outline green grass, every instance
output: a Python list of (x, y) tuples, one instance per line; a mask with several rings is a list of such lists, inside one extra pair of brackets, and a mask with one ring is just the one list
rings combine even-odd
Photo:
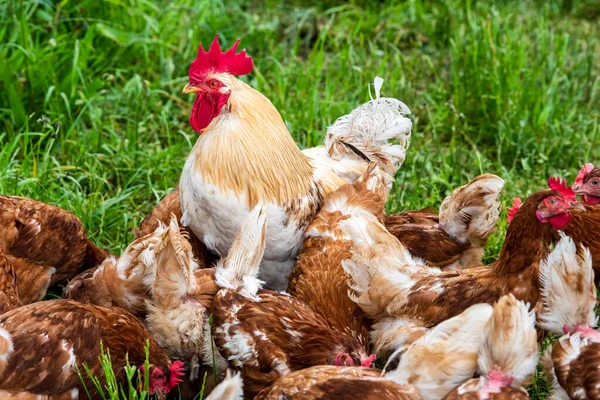
[[(399, 98), (411, 107), (416, 126), (406, 162), (399, 172), (389, 207), (393, 211), (435, 205), (453, 188), (482, 172), (496, 173), (506, 180), (504, 201), (542, 189), (549, 175), (558, 174), (572, 180), (583, 161), (596, 161), (599, 132), (599, 2), (554, 1), (407, 1), (403, 3), (354, 1), (342, 6), (331, 0), (298, 2), (293, 6), (277, 2), (211, 1), (89, 0), (9, 0), (0, 3), (0, 172), (0, 192), (31, 197), (58, 205), (79, 215), (95, 241), (113, 252), (119, 253), (133, 237), (131, 232), (155, 203), (177, 183), (182, 165), (196, 138), (186, 122), (192, 99), (180, 94), (199, 41), (208, 43), (218, 31), (223, 45), (230, 45), (238, 36), (255, 60), (256, 70), (244, 79), (270, 98), (279, 110), (296, 140), (303, 148), (320, 144), (327, 125), (368, 99), (367, 85), (376, 74), (385, 78), (383, 94)], [(504, 221), (489, 243), (488, 261), (498, 254), (505, 229)], [(545, 391), (534, 386), (533, 397), (543, 398)]]

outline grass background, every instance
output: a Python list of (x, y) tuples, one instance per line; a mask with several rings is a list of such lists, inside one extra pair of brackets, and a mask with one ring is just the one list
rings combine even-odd
[[(186, 123), (192, 100), (180, 93), (187, 80), (187, 69), (200, 41), (207, 45), (218, 31), (224, 48), (239, 37), (256, 64), (255, 72), (243, 78), (272, 100), (301, 148), (320, 144), (327, 125), (368, 99), (367, 85), (377, 74), (385, 78), (382, 94), (399, 98), (411, 107), (415, 123), (412, 144), (389, 203), (390, 212), (435, 205), (453, 188), (484, 172), (496, 173), (506, 180), (504, 201), (540, 190), (551, 173), (573, 180), (582, 162), (597, 161), (599, 101), (600, 1), (472, 1), (464, 0), (385, 2), (356, 1), (341, 5), (336, 0), (300, 1), (292, 5), (274, 1), (202, 0), (153, 1), (149, 0), (9, 0), (0, 3), (0, 193), (26, 196), (58, 205), (79, 215), (96, 242), (117, 254), (132, 240), (132, 231), (155, 203), (176, 185), (183, 163), (197, 136)], [(503, 219), (487, 250), (488, 262), (498, 255), (505, 227)], [(538, 380), (531, 391), (535, 398), (545, 398), (547, 386)]]

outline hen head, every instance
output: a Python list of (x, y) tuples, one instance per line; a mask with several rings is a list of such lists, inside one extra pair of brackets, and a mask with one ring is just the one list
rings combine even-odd
[[(167, 376), (160, 367), (152, 367), (149, 379), (149, 391), (151, 395), (157, 394), (159, 396), (168, 394), (174, 387), (182, 381), (180, 377), (184, 375), (183, 369), (184, 363), (178, 360), (171, 364), (168, 378)], [(139, 369), (143, 372), (143, 366)]]
[(566, 186), (565, 181), (559, 178), (551, 177), (548, 181), (549, 188), (553, 191), (539, 202), (536, 213), (537, 219), (542, 223), (550, 223), (555, 229), (562, 229), (568, 224), (572, 217), (571, 212), (585, 211), (584, 206), (577, 201), (576, 195), (572, 188)]
[(240, 40), (239, 38), (226, 53), (221, 50), (217, 34), (208, 50), (204, 50), (201, 43), (196, 58), (190, 65), (189, 72), (189, 82), (183, 90), (184, 94), (197, 93), (190, 116), (190, 124), (197, 133), (202, 133), (212, 120), (220, 115), (224, 107), (228, 102), (231, 92), (230, 84), (234, 76), (249, 74), (253, 69), (253, 59), (246, 55), (246, 49), (237, 54), (236, 53)]
[(354, 357), (347, 353), (338, 353), (335, 359), (334, 365), (339, 366), (360, 366), (368, 368), (372, 366), (376, 358), (376, 354), (372, 354), (366, 357), (354, 356)]
[(600, 204), (600, 168), (595, 168), (593, 164), (588, 163), (583, 166), (578, 175), (572, 188), (578, 195), (582, 195), (585, 204), (594, 205)]

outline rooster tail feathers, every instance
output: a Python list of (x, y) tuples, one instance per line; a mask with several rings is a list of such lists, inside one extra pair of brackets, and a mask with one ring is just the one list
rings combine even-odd
[(225, 260), (218, 263), (215, 276), (217, 284), (221, 287), (233, 290), (239, 290), (243, 297), (254, 298), (261, 287), (262, 283), (257, 277), (261, 261), (265, 250), (266, 232), (266, 207), (261, 201), (253, 210), (239, 229), (229, 253)]
[[(397, 369), (388, 373), (386, 377), (400, 384), (412, 383), (419, 391), (424, 399), (442, 398), (461, 383), (472, 377), (477, 368), (477, 358), (483, 338), (483, 331), (492, 314), (492, 307), (487, 304), (476, 304), (467, 309), (462, 313), (439, 324), (413, 343), (403, 355)], [(418, 369), (414, 369), (414, 365), (420, 365)]]
[(597, 325), (597, 318), (594, 312), (594, 308), (596, 304), (596, 291), (594, 283), (594, 272), (592, 266), (592, 259), (588, 249), (582, 247), (578, 253), (574, 240), (563, 234), (561, 239), (546, 260), (541, 263), (540, 270), (540, 279), (543, 308), (540, 314), (540, 326), (545, 329), (562, 335), (564, 327), (573, 327), (584, 324), (593, 327)]
[(376, 78), (375, 83), (376, 98), (358, 107), (348, 114), (337, 119), (327, 130), (326, 145), (330, 156), (335, 159), (348, 156), (362, 159), (369, 162), (374, 161), (387, 173), (393, 176), (404, 161), (410, 142), (412, 121), (404, 115), (410, 114), (410, 109), (398, 99), (378, 97), (384, 79)]
[(242, 378), (240, 372), (233, 373), (228, 369), (224, 380), (216, 386), (210, 394), (206, 398), (206, 400), (243, 400), (243, 383)]
[(158, 305), (167, 306), (172, 303), (176, 304), (179, 299), (194, 287), (193, 271), (198, 268), (193, 258), (193, 254), (191, 246), (185, 234), (181, 232), (176, 216), (172, 215), (168, 227), (163, 231), (160, 242), (155, 248), (156, 264), (155, 277), (152, 286), (153, 296), (154, 300)]
[(485, 328), (483, 342), (478, 362), (479, 372), (484, 375), (492, 371), (501, 372), (504, 376), (514, 378), (513, 385), (518, 386), (526, 384), (535, 372), (539, 357), (537, 339), (535, 312), (529, 310), (529, 304), (518, 300), (510, 293), (502, 297), (494, 306), (492, 315)]
[(477, 177), (469, 183), (456, 189), (444, 199), (440, 208), (439, 217), (440, 223), (445, 231), (461, 243), (469, 242), (480, 245), (484, 245), (490, 234), (494, 232), (500, 214), (501, 204), (499, 200), (500, 194), (504, 186), (504, 181), (497, 176), (490, 174), (485, 174)]

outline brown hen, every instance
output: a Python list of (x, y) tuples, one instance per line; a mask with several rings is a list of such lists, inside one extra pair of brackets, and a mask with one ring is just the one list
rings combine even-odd
[(241, 227), (230, 253), (224, 263), (218, 263), (215, 276), (217, 284), (222, 288), (213, 299), (213, 319), (212, 332), (216, 346), (232, 367), (241, 371), (244, 379), (244, 390), (247, 396), (255, 394), (281, 377), (292, 371), (323, 364), (356, 365), (365, 360), (372, 362), (361, 343), (351, 336), (343, 335), (303, 302), (284, 293), (261, 289), (262, 283), (256, 277), (265, 246), (266, 210), (259, 204)]
[(540, 314), (541, 326), (545, 329), (558, 334), (564, 334), (560, 339), (546, 350), (543, 359), (544, 372), (553, 384), (554, 398), (593, 399), (600, 398), (600, 391), (597, 387), (600, 383), (600, 332), (596, 331), (597, 319), (594, 310), (596, 303), (596, 289), (594, 283), (594, 273), (591, 255), (587, 249), (577, 247), (575, 241), (569, 237), (563, 237), (541, 269), (543, 309)]
[(538, 358), (537, 333), (535, 327), (535, 313), (529, 310), (529, 305), (516, 300), (512, 294), (503, 297), (496, 303), (491, 317), (484, 329), (483, 340), (478, 361), (478, 369), (479, 377), (468, 380), (446, 396), (447, 400), (459, 399), (464, 400), (492, 400), (525, 399), (530, 398), (522, 385), (529, 383), (536, 369)]
[[(156, 249), (156, 270), (152, 287), (151, 297), (148, 302), (147, 326), (152, 335), (171, 357), (182, 360), (190, 369), (189, 377), (192, 382), (198, 378), (202, 361), (212, 366), (211, 340), (209, 318), (213, 298), (219, 289), (215, 281), (214, 268), (197, 269), (190, 244), (185, 233), (180, 228), (174, 215), (167, 230), (163, 232), (161, 240)], [(227, 363), (218, 354), (214, 354), (218, 373), (224, 372)]]
[(439, 216), (430, 209), (424, 209), (420, 211), (409, 211), (385, 216), (385, 228), (402, 243), (413, 256), (425, 261), (427, 265), (449, 270), (468, 268), (479, 266), (487, 239), (495, 230), (499, 215), (500, 206), (499, 197), (504, 185), (504, 181), (495, 175), (485, 174), (477, 177), (469, 183), (454, 190), (442, 203)]
[[(352, 257), (351, 251), (353, 244), (352, 239), (345, 234), (343, 226), (347, 224), (359, 224), (363, 223), (359, 210), (369, 213), (383, 221), (385, 203), (391, 182), (391, 177), (380, 170), (375, 164), (371, 164), (366, 172), (356, 183), (344, 185), (326, 198), (323, 207), (305, 233), (306, 240), (290, 278), (288, 293), (304, 302), (314, 311), (322, 316), (335, 329), (342, 335), (347, 335), (356, 339), (361, 343), (364, 353), (369, 353), (369, 322), (360, 308), (348, 296), (348, 284), (341, 262)], [(366, 360), (361, 360), (360, 366)]]
[(276, 381), (272, 386), (262, 391), (256, 398), (263, 400), (279, 399), (302, 400), (360, 398), (376, 399), (375, 395), (382, 399), (420, 399), (431, 400), (440, 399), (466, 379), (471, 378), (477, 367), (477, 355), (483, 339), (483, 329), (492, 314), (492, 307), (486, 304), (480, 304), (471, 307), (462, 314), (444, 322), (411, 345), (402, 356), (397, 368), (383, 376), (380, 371), (359, 367), (345, 367), (317, 366), (290, 373)]
[[(179, 381), (181, 362), (172, 363), (168, 357), (138, 319), (126, 311), (118, 308), (110, 309), (78, 303), (70, 300), (52, 300), (23, 306), (0, 316), (0, 397), (8, 394), (23, 396), (42, 395), (84, 397), (86, 392), (76, 368), (83, 370), (83, 364), (87, 365), (92, 374), (102, 380), (104, 376), (99, 358), (101, 345), (109, 351), (116, 379), (121, 384), (125, 383), (125, 373), (126, 357), (133, 366), (144, 366), (146, 341), (150, 342), (150, 392), (155, 393), (165, 393), (172, 389)], [(83, 381), (93, 399), (98, 396), (95, 386), (87, 374), (83, 371)]]
[(489, 265), (468, 269), (461, 272), (441, 272), (434, 268), (428, 268), (413, 259), (408, 251), (374, 219), (362, 231), (370, 244), (353, 254), (353, 260), (345, 262), (344, 267), (353, 279), (352, 286), (357, 295), (353, 298), (370, 317), (376, 320), (373, 335), (377, 350), (385, 353), (409, 344), (429, 328), (459, 313), (470, 305), (478, 303), (493, 303), (504, 294), (512, 293), (519, 299), (534, 305), (538, 304), (539, 292), (538, 272), (540, 263), (548, 253), (557, 229), (563, 229), (571, 217), (571, 212), (583, 209), (571, 190), (552, 181), (556, 190), (541, 191), (529, 196), (515, 216), (507, 231), (504, 245), (497, 261)]
[(0, 248), (4, 248), (6, 256), (13, 265), (17, 277), (20, 300), (25, 304), (41, 300), (49, 287), (74, 276), (83, 268), (95, 267), (110, 255), (90, 241), (80, 220), (71, 213), (54, 206), (26, 198), (0, 195)]

